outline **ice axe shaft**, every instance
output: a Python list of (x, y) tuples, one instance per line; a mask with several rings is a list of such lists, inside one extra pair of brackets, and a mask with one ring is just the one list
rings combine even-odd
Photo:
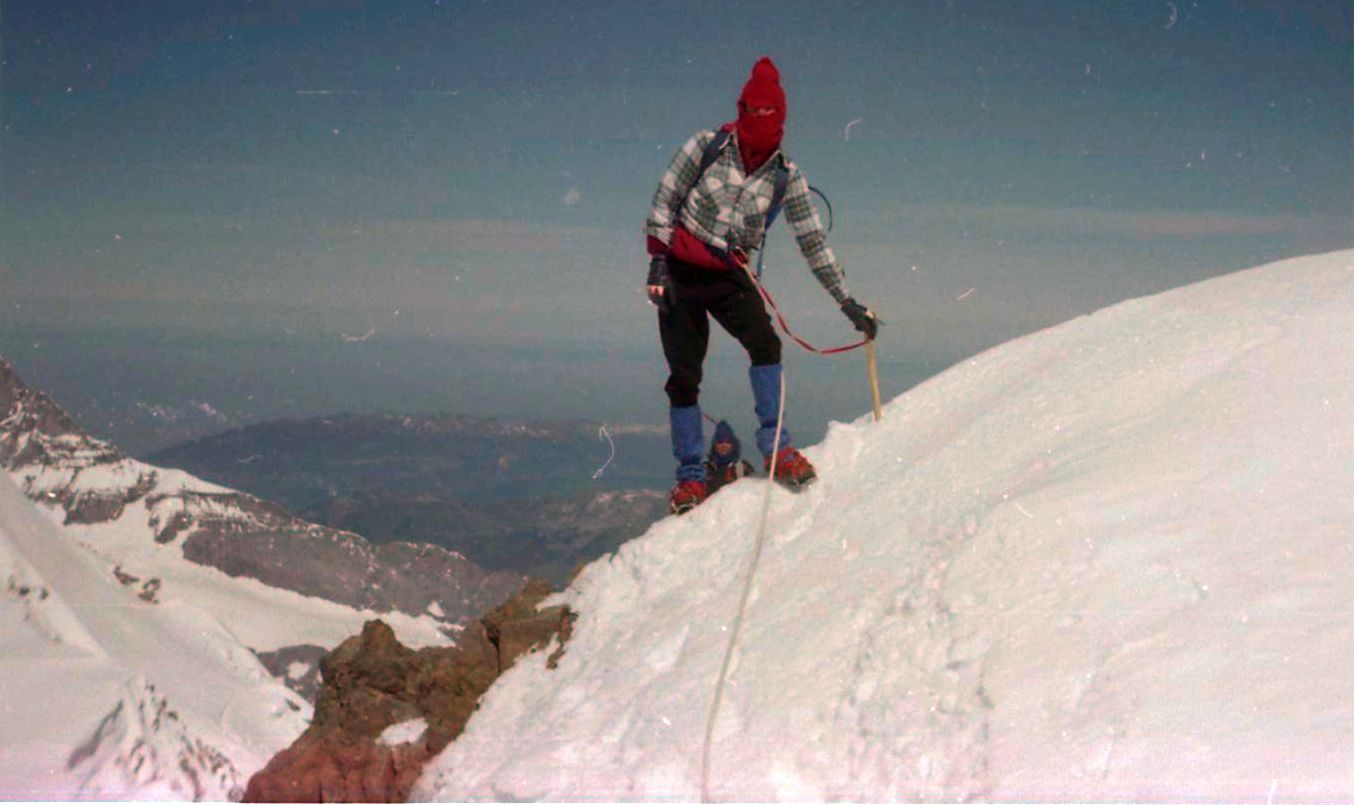
[(879, 422), (882, 418), (882, 413), (875, 351), (873, 339), (868, 339), (865, 344), (866, 361), (872, 396), (874, 421)]

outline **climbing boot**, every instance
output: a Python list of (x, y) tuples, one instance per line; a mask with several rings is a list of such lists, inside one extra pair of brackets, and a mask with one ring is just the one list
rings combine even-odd
[(765, 457), (764, 464), (772, 478), (784, 486), (794, 491), (798, 491), (815, 481), (817, 477), (814, 467), (798, 450), (791, 446), (781, 449), (777, 454), (775, 467), (772, 471), (770, 456)]
[(674, 487), (670, 495), (670, 513), (679, 515), (686, 513), (697, 506), (709, 497), (709, 487), (706, 481), (696, 480), (680, 480)]

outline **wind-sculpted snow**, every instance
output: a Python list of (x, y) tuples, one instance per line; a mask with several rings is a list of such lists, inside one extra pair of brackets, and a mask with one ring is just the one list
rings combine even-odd
[[(1354, 614), (1348, 585), (1354, 565), (1354, 251), (1278, 263), (1103, 310), (979, 355), (887, 404), (882, 422), (833, 423), (825, 442), (807, 450), (822, 481), (800, 496), (774, 489), (765, 548), (714, 736), (712, 796), (740, 800), (1348, 800), (1354, 797)], [(764, 481), (749, 478), (721, 491), (689, 516), (664, 520), (611, 556), (594, 562), (560, 598), (579, 614), (569, 649), (553, 671), (538, 657), (525, 659), (496, 683), (462, 736), (436, 760), (414, 797), (453, 800), (693, 800), (700, 795), (702, 740), (714, 687), (743, 580)]]

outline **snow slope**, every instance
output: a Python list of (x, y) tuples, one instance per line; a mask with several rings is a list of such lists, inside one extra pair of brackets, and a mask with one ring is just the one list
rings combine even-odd
[[(1354, 250), (1281, 262), (1113, 307), (990, 350), (890, 402), (881, 423), (834, 424), (823, 444), (807, 450), (823, 479), (802, 496), (774, 490), (766, 545), (716, 730), (711, 779), (715, 798), (751, 800), (1017, 799), (1273, 801), (1354, 798), (1354, 494)], [(684, 518), (667, 518), (612, 556), (592, 563), (563, 596), (580, 615), (559, 668), (547, 672), (542, 655), (525, 659), (497, 682), (463, 736), (430, 766), (415, 796), (434, 799), (691, 800), (700, 795), (702, 738), (727, 633), (740, 594), (764, 481), (746, 479)]]
[[(105, 575), (111, 577), (113, 567), (142, 581), (157, 578), (156, 600), (169, 604), (191, 604), (213, 613), (242, 644), (260, 653), (302, 644), (331, 648), (360, 631), (365, 622), (379, 617), (391, 625), (406, 644), (417, 647), (448, 644), (452, 641), (439, 630), (445, 625), (431, 617), (416, 617), (397, 611), (380, 612), (356, 608), (321, 598), (275, 587), (245, 576), (232, 576), (214, 567), (184, 560), (180, 542), (160, 543), (148, 538), (157, 531), (158, 522), (170, 518), (183, 501), (167, 496), (154, 506), (130, 505), (117, 519), (95, 524), (60, 524), (61, 531), (105, 562)], [(171, 485), (182, 474), (189, 491), (208, 495), (212, 486), (186, 474), (155, 469), (169, 476)], [(42, 505), (38, 507), (54, 524), (62, 523), (62, 509)]]
[(273, 678), (214, 615), (183, 600), (151, 604), (117, 582), (100, 562), (40, 513), (8, 476), (0, 473), (0, 577), (6, 580), (0, 599), (0, 799), (224, 799), (241, 794), (247, 777), (304, 730), (311, 707)]

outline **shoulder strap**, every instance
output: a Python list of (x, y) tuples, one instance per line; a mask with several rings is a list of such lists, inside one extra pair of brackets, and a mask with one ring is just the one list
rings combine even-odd
[(686, 194), (682, 199), (679, 207), (684, 206), (686, 199), (694, 189), (703, 175), (717, 159), (721, 150), (729, 138), (730, 134), (721, 127), (715, 130), (715, 135), (704, 149), (698, 167), (698, 172)]
[(715, 135), (705, 148), (699, 166), (699, 170), (696, 182), (715, 161), (724, 145), (729, 139), (730, 133), (721, 127), (716, 129)]
[(764, 230), (769, 229), (781, 211), (788, 183), (789, 172), (787, 168), (783, 157), (778, 157), (777, 162), (771, 202), (766, 215)]
[(756, 278), (761, 279), (765, 249), (766, 235), (781, 211), (788, 183), (789, 173), (783, 154), (777, 157), (776, 171), (771, 202), (765, 217), (762, 242), (758, 250), (758, 256), (755, 274)]

